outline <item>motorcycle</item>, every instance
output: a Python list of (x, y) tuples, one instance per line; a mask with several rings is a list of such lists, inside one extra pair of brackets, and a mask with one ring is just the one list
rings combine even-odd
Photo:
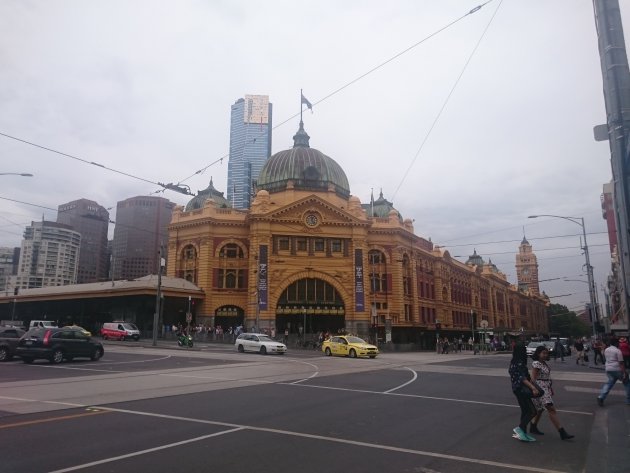
[(177, 343), (180, 347), (184, 346), (192, 348), (193, 346), (193, 339), (191, 335), (181, 334), (180, 334), (177, 339)]

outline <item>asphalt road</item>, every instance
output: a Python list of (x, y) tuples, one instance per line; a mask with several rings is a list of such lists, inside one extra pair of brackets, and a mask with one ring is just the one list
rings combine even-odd
[[(99, 362), (77, 361), (55, 365), (42, 362), (26, 365), (18, 360), (0, 364), (0, 443), (5, 454), (0, 466), (2, 472), (230, 472), (445, 472), (588, 472), (589, 457), (599, 453), (593, 448), (594, 423), (598, 408), (593, 400), (604, 379), (604, 373), (569, 363), (551, 363), (556, 402), (563, 425), (576, 439), (562, 442), (545, 416), (539, 427), (547, 434), (534, 443), (523, 443), (511, 438), (512, 428), (518, 424), (519, 413), (507, 376), (508, 355), (437, 355), (430, 353), (384, 354), (374, 359), (327, 358), (314, 351), (292, 352), (282, 357), (235, 353), (230, 346), (212, 346), (199, 350), (175, 350), (108, 343), (105, 356)], [(610, 404), (625, 402), (618, 386), (609, 397)], [(625, 465), (607, 471), (629, 471)]]

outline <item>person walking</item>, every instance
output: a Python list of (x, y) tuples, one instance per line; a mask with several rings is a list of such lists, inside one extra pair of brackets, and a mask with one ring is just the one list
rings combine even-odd
[(560, 356), (562, 362), (565, 362), (564, 357), (564, 348), (558, 336), (556, 339), (554, 343), (554, 350), (553, 348), (554, 356), (554, 362), (557, 361), (558, 356)]
[(533, 358), (531, 379), (535, 382), (545, 391), (541, 397), (532, 399), (533, 403), (536, 408), (537, 412), (536, 416), (532, 419), (529, 432), (536, 435), (545, 435), (538, 428), (538, 424), (544, 410), (547, 410), (550, 420), (559, 433), (562, 440), (568, 440), (575, 437), (567, 433), (560, 423), (556, 409), (553, 400), (553, 393), (551, 376), (550, 374), (551, 370), (547, 362), (549, 359), (549, 352), (546, 346), (538, 346), (532, 357)]
[(615, 338), (611, 338), (609, 347), (604, 351), (605, 363), (605, 369), (608, 380), (603, 386), (597, 399), (597, 403), (600, 407), (604, 407), (604, 402), (610, 391), (616, 382), (619, 381), (623, 383), (626, 393), (626, 404), (630, 406), (630, 383), (624, 362), (623, 355), (619, 348), (619, 340)]
[[(513, 437), (525, 442), (535, 442), (535, 438), (527, 434), (527, 427), (531, 420), (536, 416), (537, 412), (532, 400), (532, 396), (536, 397), (541, 395), (537, 387), (531, 380), (527, 365), (527, 358), (526, 347), (522, 344), (517, 344), (514, 349), (508, 371), (511, 379), (512, 390), (518, 402), (521, 412), (519, 425), (513, 429)], [(524, 391), (523, 386), (532, 391), (531, 395)]]
[(627, 373), (630, 369), (630, 346), (626, 337), (622, 337), (620, 338), (619, 339), (619, 348), (622, 353), (623, 359), (624, 359), (624, 363)]
[(598, 338), (594, 341), (593, 345), (594, 359), (594, 365), (598, 365), (598, 359), (600, 360), (602, 365), (606, 363), (605, 362), (603, 355), (603, 351), (604, 351), (606, 347), (602, 340)]
[(577, 339), (577, 340), (574, 345), (577, 354), (576, 357), (576, 364), (580, 364), (584, 365), (584, 345), (581, 339)]

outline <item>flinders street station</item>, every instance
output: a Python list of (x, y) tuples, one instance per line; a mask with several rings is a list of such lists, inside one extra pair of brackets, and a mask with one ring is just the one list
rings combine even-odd
[[(234, 209), (212, 183), (185, 206), (175, 207), (169, 228), (167, 277), (185, 279), (201, 290), (192, 309), (195, 324), (263, 330), (280, 334), (287, 330), (292, 334), (347, 331), (368, 339), (434, 346), (436, 336), (470, 337), (472, 326), (487, 326), (497, 335), (547, 333), (546, 299), (538, 294), (537, 263), (525, 238), (516, 257), (519, 286), (512, 285), (491, 262), (485, 262), (476, 252), (464, 263), (453, 259), (450, 254), (414, 232), (413, 220), (404, 218), (383, 195), (364, 203), (352, 194), (346, 174), (336, 161), (310, 145), (310, 139), (301, 121), (292, 148), (277, 153), (269, 158), (259, 174), (249, 210)], [(522, 284), (531, 274), (537, 274), (533, 285)]]

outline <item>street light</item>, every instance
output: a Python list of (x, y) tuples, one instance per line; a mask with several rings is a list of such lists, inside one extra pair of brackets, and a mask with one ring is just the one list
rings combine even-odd
[(576, 224), (582, 227), (584, 242), (583, 247), (586, 263), (587, 276), (589, 289), (590, 309), (589, 308), (591, 319), (593, 336), (596, 337), (596, 326), (595, 324), (597, 316), (597, 309), (596, 292), (593, 274), (593, 269), (590, 263), (589, 253), (587, 244), (585, 226), (583, 217), (572, 217), (544, 214), (539, 215), (531, 215), (527, 218), (549, 217), (554, 218), (558, 218), (566, 220)]
[(27, 173), (14, 173), (8, 172), (6, 173), (2, 172), (4, 173), (0, 173), (0, 175), (11, 175), (27, 177), (33, 177), (33, 174)]

